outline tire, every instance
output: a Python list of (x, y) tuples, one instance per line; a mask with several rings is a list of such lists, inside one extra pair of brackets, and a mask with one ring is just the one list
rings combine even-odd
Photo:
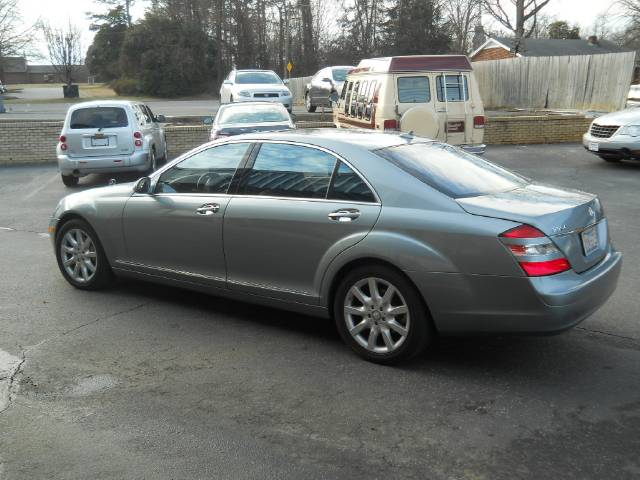
[[(86, 290), (96, 290), (107, 287), (113, 282), (114, 276), (97, 235), (88, 223), (80, 219), (73, 219), (64, 223), (56, 235), (55, 249), (58, 266), (65, 280), (76, 288)], [(73, 239), (76, 243), (74, 246)]]
[[(344, 342), (356, 353), (365, 359), (379, 364), (395, 364), (409, 359), (424, 351), (433, 335), (432, 321), (419, 293), (410, 281), (391, 267), (374, 265), (359, 267), (348, 273), (340, 282), (336, 290), (333, 308), (334, 317), (339, 332)], [(373, 280), (376, 286), (378, 301), (369, 303), (372, 297), (370, 284)], [(354, 293), (354, 288), (358, 289), (364, 301), (360, 301)], [(391, 295), (390, 300), (385, 298), (387, 293)], [(349, 313), (348, 309), (355, 310), (357, 313)], [(390, 313), (394, 311), (398, 312), (394, 316)], [(389, 292), (392, 287), (395, 291)]]
[(79, 178), (73, 175), (65, 175), (61, 174), (61, 178), (64, 185), (68, 187), (72, 187), (77, 186), (79, 182)]
[(308, 113), (313, 113), (316, 111), (317, 107), (318, 106), (313, 105), (311, 101), (311, 97), (310, 96), (308, 92), (305, 96), (305, 105)]
[(230, 95), (229, 99), (229, 103), (233, 103), (234, 102), (233, 95)]
[(149, 175), (155, 171), (157, 167), (157, 160), (156, 156), (155, 149), (156, 148), (152, 147), (149, 153), (149, 165), (146, 174)]
[(166, 138), (165, 136), (164, 141), (164, 146), (163, 153), (162, 162), (165, 163), (168, 161), (168, 148)]

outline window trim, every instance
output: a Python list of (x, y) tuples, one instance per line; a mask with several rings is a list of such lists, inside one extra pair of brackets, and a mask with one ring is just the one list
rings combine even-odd
[[(242, 178), (239, 178), (232, 194), (234, 197), (249, 198), (274, 199), (304, 201), (309, 201), (339, 203), (350, 203), (368, 205), (381, 205), (380, 197), (369, 181), (348, 161), (344, 157), (329, 149), (316, 145), (293, 141), (281, 140), (256, 140), (256, 145), (251, 152), (245, 165), (238, 167), (236, 174), (232, 180), (230, 190), (234, 183), (238, 174), (242, 169)], [(332, 155), (336, 160), (327, 191), (324, 198), (275, 196), (246, 194), (238, 193), (238, 187), (243, 177), (253, 169), (253, 165), (261, 147), (264, 143), (275, 144), (282, 144), (298, 146), (310, 148)], [(354, 171), (373, 193), (375, 201), (369, 202), (327, 199), (335, 173), (338, 161), (341, 161)]]

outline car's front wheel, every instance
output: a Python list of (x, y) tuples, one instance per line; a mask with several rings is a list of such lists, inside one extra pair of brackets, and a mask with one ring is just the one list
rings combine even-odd
[(108, 286), (113, 281), (113, 274), (101, 244), (95, 232), (83, 219), (73, 219), (63, 224), (56, 236), (56, 255), (59, 268), (64, 277), (70, 284), (79, 289), (94, 290)]
[(357, 354), (370, 361), (385, 364), (391, 364), (411, 358), (424, 350), (432, 336), (431, 320), (416, 289), (408, 279), (392, 268), (380, 265), (355, 269), (344, 277), (337, 288), (334, 303), (334, 317), (341, 337)]
[(308, 92), (305, 96), (305, 104), (306, 108), (309, 113), (314, 113), (316, 110), (317, 106), (313, 105), (311, 99), (311, 97), (309, 93)]
[(79, 181), (79, 178), (73, 175), (66, 175), (62, 174), (61, 177), (62, 181), (65, 186), (70, 187), (77, 186)]

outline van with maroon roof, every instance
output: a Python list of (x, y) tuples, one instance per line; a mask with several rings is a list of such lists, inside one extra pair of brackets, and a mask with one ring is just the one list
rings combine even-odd
[(333, 111), (335, 125), (339, 128), (362, 128), (377, 131), (402, 131), (459, 146), (472, 153), (481, 154), (486, 150), (483, 142), (485, 121), (484, 110), (477, 83), (469, 59), (463, 55), (417, 55), (363, 59), (356, 68), (350, 71)]

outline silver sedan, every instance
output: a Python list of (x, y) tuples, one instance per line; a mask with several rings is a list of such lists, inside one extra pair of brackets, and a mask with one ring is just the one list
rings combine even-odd
[(480, 332), (521, 333), (556, 333), (572, 327), (599, 308), (614, 291), (621, 268), (621, 254), (614, 249), (600, 201), (595, 195), (538, 184), (454, 147), (404, 134), (380, 134), (325, 129), (243, 135), (205, 144), (136, 182), (89, 190), (64, 197), (55, 210), (50, 226), (59, 268), (69, 284), (82, 289), (102, 288), (119, 275), (154, 281), (334, 319), (342, 338), (354, 351), (369, 360), (388, 364), (418, 354), (435, 335)]

